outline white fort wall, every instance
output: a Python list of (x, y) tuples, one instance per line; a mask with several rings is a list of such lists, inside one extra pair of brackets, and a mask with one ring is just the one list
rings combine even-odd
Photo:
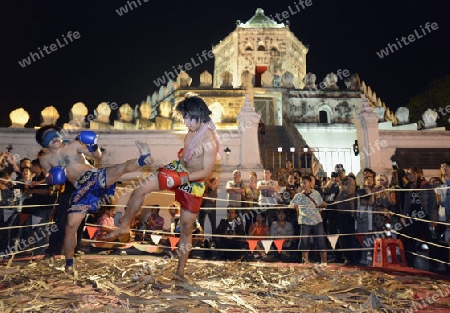
[[(136, 140), (147, 142), (150, 148), (152, 156), (154, 160), (155, 166), (164, 165), (169, 161), (177, 158), (177, 153), (183, 146), (183, 142), (186, 131), (116, 131), (94, 130), (99, 136), (98, 143), (104, 150), (102, 159), (99, 165), (104, 166), (123, 162), (138, 156), (138, 151), (135, 145)], [(41, 148), (35, 141), (35, 129), (27, 128), (0, 128), (0, 149), (4, 149), (11, 144), (13, 148), (11, 152), (19, 159), (26, 157), (34, 160)], [(217, 163), (221, 166), (237, 167), (239, 164), (239, 152), (241, 136), (237, 130), (233, 131), (218, 131), (221, 147), (220, 153), (222, 158)], [(69, 132), (63, 139), (73, 140), (78, 135), (79, 130)], [(225, 147), (229, 147), (231, 151), (230, 155), (225, 155), (224, 150)]]
[(335, 165), (339, 163), (344, 165), (344, 167), (348, 173), (352, 172), (356, 175), (360, 171), (361, 167), (359, 157), (355, 156), (352, 148), (354, 143), (357, 138), (356, 127), (352, 124), (336, 123), (332, 124), (305, 123), (295, 123), (296, 128), (305, 140), (312, 151), (319, 160), (328, 176), (330, 176), (334, 169)]
[[(390, 171), (392, 164), (390, 160), (391, 156), (394, 155), (397, 148), (424, 149), (431, 148), (446, 149), (450, 149), (450, 132), (446, 131), (428, 130), (419, 131), (415, 130), (380, 130), (380, 140), (384, 140), (386, 142), (386, 146), (378, 151), (383, 161), (383, 166), (388, 173)], [(439, 176), (439, 172), (440, 164), (435, 164), (435, 168), (424, 168), (424, 174), (427, 179), (433, 176)], [(447, 161), (443, 159), (440, 161)]]
[[(332, 172), (336, 163), (341, 163), (348, 172), (352, 172), (356, 175), (364, 168), (363, 158), (373, 159), (375, 157), (380, 160), (380, 166), (376, 168), (378, 172), (390, 175), (392, 170), (392, 163), (391, 158), (395, 153), (397, 148), (422, 149), (433, 148), (450, 149), (450, 132), (438, 130), (396, 130), (395, 127), (390, 130), (377, 130), (371, 129), (368, 131), (379, 131), (379, 138), (378, 142), (371, 143), (365, 152), (361, 147), (364, 146), (360, 144), (360, 154), (355, 156), (353, 150), (353, 144), (357, 138), (357, 133), (353, 124), (325, 124), (303, 123), (295, 123), (296, 127), (320, 161), (328, 175)], [(436, 164), (434, 168), (423, 168), (425, 177), (429, 178), (433, 176), (438, 176), (440, 164)], [(406, 164), (407, 167), (412, 164)]]
[[(186, 131), (124, 131), (116, 130), (112, 131), (98, 130), (99, 140), (99, 145), (105, 149), (102, 159), (98, 166), (107, 166), (138, 157), (138, 151), (134, 143), (137, 139), (149, 143), (154, 163), (153, 168), (143, 168), (148, 172), (156, 169), (177, 157), (177, 153), (182, 146)], [(314, 153), (319, 157), (327, 172), (331, 171), (337, 160), (344, 164), (347, 170), (357, 174), (364, 164), (361, 157), (364, 153), (360, 150), (360, 157), (355, 157), (351, 149), (356, 135), (354, 125), (345, 125), (333, 124), (321, 126), (312, 124), (301, 123), (296, 125), (309, 146), (318, 150)], [(219, 130), (221, 159), (216, 162), (213, 175), (219, 177), (219, 199), (226, 199), (225, 185), (227, 181), (232, 179), (232, 171), (237, 168), (241, 169), (244, 180), (248, 180), (248, 173), (255, 170), (258, 174), (258, 178), (262, 177), (262, 169), (259, 154), (249, 140), (243, 140), (243, 135), (237, 129)], [(372, 143), (368, 146), (373, 147), (368, 156), (370, 166), (372, 160), (380, 159), (380, 165), (376, 168), (377, 172), (391, 173), (391, 158), (397, 148), (435, 148), (450, 149), (450, 132), (436, 130), (432, 131), (402, 130), (379, 130), (375, 128), (368, 132), (379, 132), (378, 140), (384, 144), (378, 148)], [(17, 160), (26, 157), (34, 159), (41, 148), (35, 141), (35, 130), (30, 128), (0, 128), (0, 150), (11, 144), (13, 148), (11, 152), (16, 156)], [(132, 189), (132, 179), (138, 180), (145, 172), (136, 172), (125, 175), (121, 179), (122, 183), (118, 188), (116, 204), (121, 205), (126, 205)], [(173, 194), (165, 192), (152, 194), (146, 198), (144, 205), (158, 204), (162, 206), (168, 206), (173, 200)], [(436, 164), (433, 168), (423, 168), (426, 178), (437, 175), (440, 164)], [(80, 131), (76, 130), (67, 135), (67, 139), (74, 139)], [(217, 206), (226, 209), (227, 201), (218, 201)], [(219, 210), (218, 215), (218, 220), (225, 215), (225, 210)], [(227, 147), (232, 151), (227, 155), (223, 152)], [(249, 131), (256, 141), (256, 132)]]

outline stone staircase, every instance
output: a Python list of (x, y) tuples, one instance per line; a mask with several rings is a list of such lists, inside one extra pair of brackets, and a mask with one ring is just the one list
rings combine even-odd
[[(306, 143), (302, 136), (298, 132), (294, 125), (288, 120), (283, 121), (284, 126), (275, 126), (269, 125), (265, 127), (266, 131), (265, 130), (264, 142), (261, 142), (260, 149), (261, 158), (264, 168), (272, 168), (277, 169), (284, 166), (286, 159), (290, 160), (294, 159), (294, 168), (301, 168), (301, 164), (303, 153), (303, 148), (306, 147)], [(295, 147), (295, 152), (293, 153), (289, 151), (291, 147)], [(282, 153), (278, 152), (278, 147), (282, 147)]]

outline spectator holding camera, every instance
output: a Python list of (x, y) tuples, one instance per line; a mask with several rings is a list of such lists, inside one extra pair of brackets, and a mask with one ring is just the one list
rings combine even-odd
[[(50, 222), (52, 212), (56, 198), (56, 194), (52, 191), (47, 184), (44, 184), (45, 178), (44, 170), (41, 166), (39, 159), (34, 159), (31, 163), (31, 171), (34, 175), (31, 182), (28, 184), (28, 188), (24, 190), (23, 194), (27, 197), (23, 202), (23, 204), (29, 206), (36, 205), (36, 207), (23, 208), (22, 213), (31, 214), (30, 221), (32, 224), (39, 223), (46, 223)], [(49, 242), (49, 237), (46, 236), (38, 241), (36, 246), (43, 246)], [(27, 235), (33, 231), (37, 231), (40, 229), (45, 230), (45, 226), (38, 226), (37, 228), (29, 229)], [(44, 254), (45, 248), (43, 247), (34, 251), (35, 254)]]
[[(243, 223), (241, 219), (237, 216), (237, 210), (233, 208), (229, 208), (227, 211), (227, 218), (221, 220), (216, 230), (216, 234), (221, 236), (215, 237), (216, 247), (219, 249), (243, 249), (245, 246), (245, 242), (242, 237), (245, 236), (245, 232)], [(228, 251), (220, 251), (220, 258), (235, 259), (241, 257), (243, 253), (239, 253), (236, 251), (226, 252)]]
[[(0, 205), (9, 208), (5, 208), (0, 210), (0, 228), (14, 226), (18, 226), (19, 222), (19, 213), (17, 208), (20, 204), (21, 198), (21, 193), (15, 184), (11, 181), (9, 173), (5, 171), (0, 171)], [(16, 229), (0, 230), (0, 247), (2, 252), (8, 246), (13, 246), (16, 239), (20, 236), (20, 232)]]
[(11, 180), (15, 180), (18, 175), (20, 175), (20, 169), (15, 160), (14, 156), (11, 152), (12, 148), (13, 147), (9, 146), (1, 153), (0, 158), (0, 170), (6, 171), (11, 179)]
[(396, 203), (395, 193), (386, 189), (389, 189), (389, 184), (387, 175), (383, 174), (379, 174), (376, 178), (376, 186), (372, 189), (374, 200), (374, 207), (376, 211), (380, 211), (383, 214), (375, 214), (374, 219), (374, 225), (376, 230), (382, 230), (386, 223), (391, 223), (391, 218), (389, 213)]
[(340, 180), (339, 176), (337, 172), (331, 172), (331, 177), (326, 184), (323, 189), (323, 195), (324, 201), (328, 203), (329, 204), (334, 202), (336, 197), (339, 193), (339, 186)]
[[(370, 241), (365, 240), (369, 237), (368, 232), (372, 232), (373, 226), (374, 214), (372, 213), (374, 210), (374, 204), (375, 200), (373, 192), (374, 180), (374, 173), (369, 169), (364, 169), (364, 184), (363, 188), (357, 189), (356, 192), (356, 209), (357, 207), (356, 216), (356, 229), (357, 233), (364, 233), (363, 237), (364, 239), (363, 241), (366, 246), (363, 248), (369, 248), (372, 247), (366, 243)], [(367, 256), (368, 250), (361, 250), (360, 260), (359, 263), (363, 265), (367, 265)]]
[(319, 193), (322, 198), (322, 200), (324, 196), (323, 191), (321, 187), (321, 179), (319, 179), (312, 173), (310, 173), (309, 176), (311, 179), (311, 188), (314, 189), (319, 192)]
[[(355, 223), (354, 216), (354, 198), (356, 190), (356, 183), (354, 179), (346, 175), (342, 164), (336, 164), (335, 168), (335, 172), (337, 172), (341, 182), (339, 186), (339, 193), (335, 200), (337, 202), (336, 207), (336, 213), (335, 224), (337, 233), (342, 235), (340, 236), (338, 241), (340, 249), (352, 249), (356, 239), (353, 234), (355, 230), (354, 223)], [(356, 256), (354, 252), (349, 250), (343, 251), (344, 263), (346, 265), (350, 265), (355, 263)], [(339, 251), (336, 254), (336, 261), (340, 262), (341, 260)]]
[(335, 221), (336, 215), (336, 206), (333, 204), (335, 200), (339, 193), (340, 178), (337, 172), (332, 172), (330, 180), (328, 181), (323, 189), (323, 197), (324, 201), (328, 204), (327, 209), (322, 212), (322, 216), (324, 225), (325, 232), (328, 234), (337, 234), (337, 226)]
[[(432, 239), (430, 228), (435, 226), (435, 222), (437, 221), (437, 201), (435, 191), (423, 176), (423, 169), (416, 167), (411, 167), (406, 170), (406, 176), (409, 182), (406, 188), (409, 189), (405, 194), (403, 206), (402, 210), (402, 214), (417, 219), (411, 219), (403, 218), (403, 224), (407, 223), (408, 227), (403, 228), (399, 231), (407, 236), (402, 238), (406, 251), (410, 251), (415, 252), (417, 247), (417, 242), (414, 238), (422, 238), (427, 241), (431, 241)], [(407, 253), (406, 256), (408, 266), (413, 266), (415, 255)]]

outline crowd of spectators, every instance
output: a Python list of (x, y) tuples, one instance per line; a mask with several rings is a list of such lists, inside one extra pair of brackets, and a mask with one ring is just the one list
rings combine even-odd
[[(309, 173), (303, 175), (288, 161), (285, 167), (277, 173), (278, 179), (274, 179), (272, 169), (266, 168), (260, 173), (250, 172), (247, 180), (243, 180), (241, 170), (234, 170), (225, 186), (227, 209), (227, 217), (217, 221), (217, 210), (219, 182), (218, 177), (208, 177), (199, 219), (194, 222), (194, 245), (207, 250), (215, 246), (218, 259), (235, 259), (244, 258), (301, 262), (319, 261), (324, 264), (331, 262), (367, 265), (368, 254), (373, 248), (374, 238), (379, 238), (379, 234), (402, 239), (405, 248), (407, 265), (415, 267), (417, 251), (424, 249), (423, 242), (428, 242), (429, 270), (444, 273), (448, 267), (449, 257), (448, 246), (450, 231), (450, 188), (450, 161), (443, 162), (440, 167), (440, 174), (427, 180), (421, 168), (415, 167), (401, 169), (394, 164), (392, 173), (375, 173), (370, 167), (362, 170), (363, 184), (357, 185), (355, 175), (346, 172), (342, 164), (337, 164), (329, 177), (318, 177)], [(48, 234), (35, 239), (29, 248), (31, 254), (45, 254), (52, 255), (60, 253), (66, 217), (67, 206), (73, 187), (67, 184), (58, 190), (45, 185), (45, 176), (37, 157), (16, 160), (10, 150), (6, 149), (0, 156), (0, 188), (1, 192), (0, 241), (0, 252), (6, 251), (34, 234)], [(179, 231), (179, 207), (174, 203), (169, 209), (170, 227), (164, 229), (165, 221), (156, 204), (146, 217), (134, 226), (139, 230), (130, 240), (148, 241), (153, 244), (151, 235), (156, 233), (177, 235)], [(89, 221), (100, 226), (93, 239), (100, 240), (104, 234), (115, 227), (115, 206), (105, 206)], [(281, 250), (273, 245), (268, 252), (263, 243), (263, 239), (284, 239)], [(211, 238), (205, 238), (204, 233), (206, 217), (211, 225)], [(57, 226), (54, 237), (45, 225), (54, 220)], [(339, 235), (336, 246), (332, 247), (326, 236)], [(254, 249), (249, 249), (248, 240), (258, 240)], [(402, 225), (398, 231), (391, 231), (392, 225)], [(211, 251), (205, 251), (204, 257), (212, 257)], [(10, 228), (17, 225), (31, 226), (23, 228)], [(78, 231), (83, 232), (83, 224)], [(159, 244), (170, 244), (163, 241)]]
[[(417, 252), (424, 247), (422, 240), (429, 243), (429, 270), (444, 273), (449, 261), (448, 245), (450, 229), (447, 225), (450, 220), (450, 197), (447, 192), (450, 185), (450, 161), (441, 163), (440, 175), (426, 180), (421, 169), (416, 167), (401, 169), (394, 165), (390, 173), (375, 173), (371, 168), (365, 168), (362, 172), (362, 184), (357, 185), (355, 174), (346, 172), (342, 164), (337, 164), (329, 177), (317, 177), (311, 174), (300, 176), (298, 171), (292, 168), (288, 161), (286, 168), (282, 170), (278, 181), (273, 179), (271, 169), (264, 169), (260, 181), (256, 172), (250, 173), (248, 182), (243, 181), (239, 170), (234, 171), (232, 178), (226, 185), (228, 208), (227, 218), (220, 221), (219, 226), (212, 232), (217, 236), (212, 239), (218, 249), (247, 251), (241, 253), (233, 252), (233, 257), (249, 257), (268, 261), (279, 259), (284, 261), (305, 262), (318, 261), (322, 263), (333, 262), (349, 265), (368, 265), (368, 252), (372, 252), (374, 239), (389, 236), (403, 240), (406, 253), (408, 266), (415, 266)], [(269, 251), (261, 244), (263, 239), (279, 239), (284, 238), (281, 252), (273, 245)], [(332, 247), (330, 242), (325, 238), (332, 235), (339, 235), (336, 245)], [(249, 249), (247, 239), (260, 240), (254, 249)], [(403, 225), (396, 231), (392, 230), (394, 225)], [(225, 258), (227, 254), (222, 251), (218, 257)], [(265, 227), (260, 225), (263, 220)]]
[[(45, 175), (37, 157), (32, 160), (29, 158), (16, 159), (17, 157), (7, 148), (0, 154), (0, 204), (2, 207), (0, 210), (0, 251), (9, 253), (25, 250), (30, 254), (44, 254), (46, 244), (48, 244), (50, 233), (48, 223), (49, 223), (56, 199), (56, 192), (48, 187), (45, 183)], [(29, 226), (20, 228), (16, 226)]]

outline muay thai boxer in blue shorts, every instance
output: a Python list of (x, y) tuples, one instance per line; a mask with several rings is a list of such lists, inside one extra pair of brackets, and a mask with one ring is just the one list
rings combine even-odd
[(45, 149), (45, 153), (39, 157), (40, 163), (47, 175), (47, 184), (52, 185), (59, 185), (68, 180), (76, 189), (72, 196), (65, 229), (64, 246), (64, 252), (66, 259), (66, 272), (73, 272), (74, 267), (73, 259), (78, 227), (87, 214), (96, 210), (99, 206), (100, 198), (114, 194), (116, 182), (123, 174), (136, 171), (151, 162), (150, 152), (146, 142), (135, 141), (141, 156), (137, 159), (129, 160), (123, 163), (103, 168), (96, 168), (89, 164), (85, 157), (100, 158), (102, 154), (97, 143), (98, 137), (95, 132), (87, 130), (80, 131), (77, 139), (69, 142), (63, 141), (60, 128), (55, 125), (46, 125), (36, 131), (36, 141)]

